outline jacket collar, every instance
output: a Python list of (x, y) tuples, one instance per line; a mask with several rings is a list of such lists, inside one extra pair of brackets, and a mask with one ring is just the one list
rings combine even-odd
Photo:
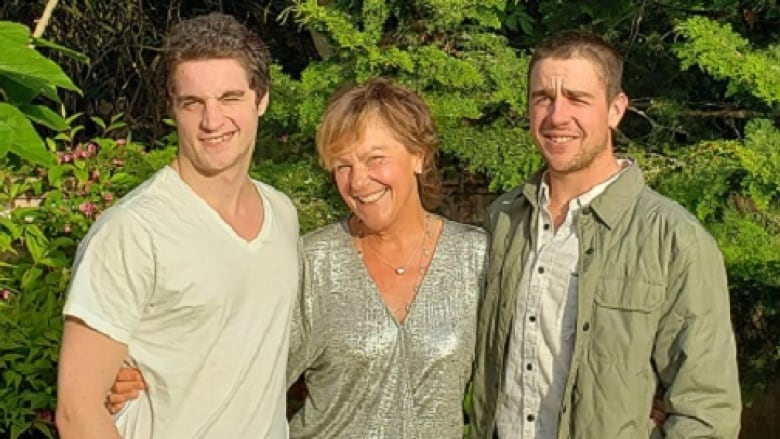
[[(601, 221), (611, 230), (625, 212), (632, 205), (634, 200), (645, 186), (645, 181), (641, 169), (634, 161), (621, 175), (590, 203), (590, 208)], [(540, 170), (533, 175), (520, 190), (515, 190), (512, 197), (513, 203), (517, 202), (521, 195), (528, 202), (532, 205), (535, 211), (538, 207), (538, 196), (541, 180), (544, 174), (544, 170)]]

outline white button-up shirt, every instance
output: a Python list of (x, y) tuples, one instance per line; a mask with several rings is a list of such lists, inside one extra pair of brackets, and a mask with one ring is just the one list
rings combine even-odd
[[(587, 205), (620, 175), (621, 171), (583, 194), (571, 200), (564, 221), (556, 230), (549, 210), (550, 188), (543, 177), (538, 196), (539, 214), (535, 248), (531, 248), (520, 287), (508, 349), (505, 374), (497, 409), (496, 426), (500, 439), (551, 439), (557, 437), (557, 424), (575, 340), (577, 305), (577, 265), (579, 257), (579, 242), (576, 232), (575, 218), (580, 209)], [(621, 167), (625, 168), (630, 162), (621, 160)]]

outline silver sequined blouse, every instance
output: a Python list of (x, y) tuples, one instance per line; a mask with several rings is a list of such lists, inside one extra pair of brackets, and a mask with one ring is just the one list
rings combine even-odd
[(471, 373), (474, 351), (477, 310), (483, 286), (487, 240), (486, 232), (478, 228), (445, 220), (441, 235), (427, 274), (403, 324), (398, 324), (385, 306), (346, 230), (346, 223), (332, 224), (302, 237), (301, 257), (303, 266), (301, 294), (292, 325), (288, 378), (291, 383), (304, 372), (309, 394), (303, 407), (290, 422), (291, 438), (397, 439), (462, 438), (463, 428), (462, 398)]

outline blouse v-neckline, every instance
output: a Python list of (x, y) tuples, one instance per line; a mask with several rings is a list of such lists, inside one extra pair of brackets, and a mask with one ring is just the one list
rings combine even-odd
[(403, 329), (407, 327), (415, 309), (419, 308), (419, 303), (426, 298), (427, 285), (430, 272), (439, 264), (440, 254), (439, 249), (449, 231), (449, 225), (447, 220), (442, 217), (442, 227), (435, 246), (432, 250), (433, 254), (427, 268), (420, 281), (418, 290), (410, 304), (405, 318), (401, 321), (395, 318), (387, 303), (382, 296), (382, 293), (373, 277), (371, 275), (359, 252), (355, 246), (350, 233), (348, 223), (345, 221), (342, 226), (352, 260), (359, 266), (363, 282), (369, 285), (371, 291), (366, 292), (371, 298), (377, 306), (381, 307), (385, 316), (399, 329)]

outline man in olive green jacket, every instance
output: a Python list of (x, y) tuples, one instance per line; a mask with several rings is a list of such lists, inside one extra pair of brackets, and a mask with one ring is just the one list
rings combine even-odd
[[(529, 127), (547, 168), (523, 186), (499, 198), (487, 212), (486, 227), (492, 234), (486, 293), (479, 317), (471, 417), (473, 438), (529, 439), (564, 438), (600, 439), (665, 437), (676, 438), (737, 438), (741, 408), (734, 338), (730, 320), (727, 282), (722, 258), (715, 242), (694, 217), (680, 206), (648, 188), (636, 163), (615, 158), (610, 131), (618, 126), (628, 104), (620, 86), (623, 59), (603, 40), (590, 34), (568, 32), (553, 36), (536, 49), (529, 68)], [(662, 399), (667, 418), (659, 427), (648, 417), (653, 396)]]

